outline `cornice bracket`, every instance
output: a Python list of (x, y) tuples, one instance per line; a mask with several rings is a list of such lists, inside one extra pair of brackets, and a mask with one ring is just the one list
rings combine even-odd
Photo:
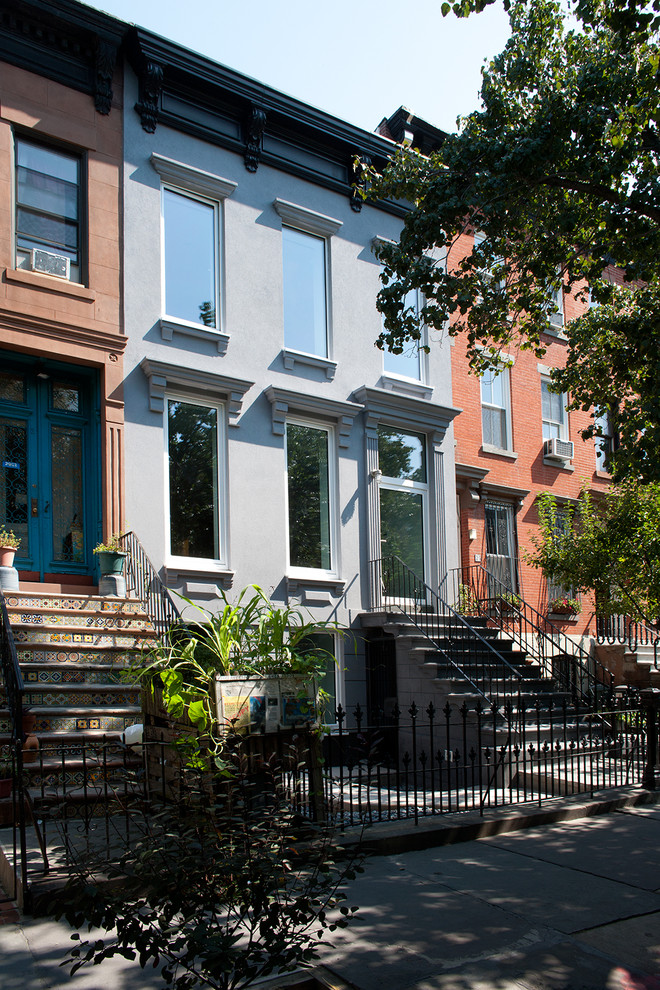
[(135, 105), (135, 109), (140, 117), (143, 130), (148, 133), (154, 133), (158, 122), (160, 96), (163, 83), (163, 67), (158, 63), (151, 61), (146, 61), (143, 65), (139, 78), (139, 91), (140, 99)]
[(267, 119), (267, 114), (265, 110), (253, 103), (245, 123), (245, 132), (246, 140), (244, 156), (246, 170), (255, 174), (261, 161), (263, 135)]
[(102, 115), (108, 115), (111, 109), (113, 94), (112, 81), (117, 55), (117, 47), (97, 37), (95, 52), (94, 79), (94, 103), (96, 111)]
[(367, 184), (363, 181), (359, 181), (356, 160), (357, 157), (367, 167), (371, 167), (372, 163), (371, 157), (366, 154), (359, 154), (352, 158), (350, 166), (350, 173), (352, 176), (352, 181), (350, 197), (350, 203), (352, 211), (360, 213), (364, 204), (364, 200), (360, 194), (360, 190), (365, 190)]

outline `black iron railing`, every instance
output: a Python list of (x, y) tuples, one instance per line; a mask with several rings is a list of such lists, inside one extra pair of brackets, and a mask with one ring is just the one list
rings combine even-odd
[(490, 809), (533, 802), (540, 806), (549, 799), (642, 784), (646, 761), (648, 714), (638, 708), (638, 698), (632, 695), (616, 699), (609, 710), (591, 714), (565, 700), (544, 710), (539, 699), (531, 703), (521, 698), (524, 717), (519, 719), (513, 705), (485, 707), (478, 703), (472, 706), (419, 707), (414, 703), (405, 710), (395, 709), (389, 713), (365, 712), (359, 708), (350, 714), (340, 708), (336, 713), (337, 729), (327, 738), (324, 749), (325, 792), (331, 820), (341, 826), (411, 819), (417, 824), (425, 818), (448, 813), (474, 811), (483, 814)]
[(589, 708), (609, 703), (613, 688), (613, 676), (607, 668), (518, 595), (512, 593), (508, 587), (481, 565), (472, 565), (449, 571), (441, 586), (441, 594), (466, 616), (478, 616), (486, 618), (490, 625), (509, 637), (539, 665), (547, 676), (555, 681), (559, 690), (569, 693), (573, 701)]
[(120, 537), (120, 544), (127, 553), (126, 572), (127, 590), (135, 595), (143, 604), (146, 612), (159, 636), (163, 635), (180, 620), (180, 614), (168, 590), (163, 583), (139, 540), (133, 532), (128, 532)]
[[(319, 820), (319, 797), (323, 820), (339, 828), (378, 822), (409, 821), (419, 826), (424, 819), (455, 812), (485, 813), (491, 809), (543, 802), (560, 797), (644, 784), (651, 713), (641, 711), (634, 696), (624, 696), (605, 712), (589, 713), (565, 701), (545, 709), (540, 702), (519, 701), (526, 715), (520, 721), (512, 704), (486, 706), (479, 702), (436, 709), (432, 703), (392, 709), (389, 713), (336, 709), (334, 730), (323, 738), (323, 760), (318, 760), (319, 735), (311, 728), (236, 738), (231, 751), (246, 781), (253, 779), (254, 800), (261, 800), (265, 766), (272, 770), (288, 803), (304, 819)], [(206, 770), (190, 770), (174, 752), (171, 741), (155, 740), (132, 746), (114, 738), (43, 745), (34, 763), (24, 766), (28, 814), (29, 855), (23, 878), (33, 893), (35, 880), (53, 868), (65, 870), (75, 855), (119, 858), (123, 849), (144, 839), (140, 824), (166, 805), (179, 804), (190, 774), (198, 774), (198, 787), (207, 789), (210, 799), (216, 786)], [(14, 842), (16, 864), (21, 856)], [(4, 850), (11, 857), (10, 843)]]
[(426, 639), (433, 650), (437, 651), (442, 659), (438, 664), (439, 675), (462, 680), (488, 704), (502, 704), (518, 696), (525, 688), (525, 680), (520, 671), (495, 649), (491, 642), (479, 634), (460, 613), (445, 602), (395, 555), (371, 561), (371, 607), (373, 611), (394, 611), (407, 618)]
[(652, 652), (654, 665), (659, 670), (659, 652), (660, 632), (657, 628), (653, 628), (639, 620), (635, 620), (626, 615), (616, 615), (608, 616), (596, 615), (596, 639), (601, 644), (616, 644), (627, 645), (631, 652), (635, 652), (639, 647), (646, 648)]

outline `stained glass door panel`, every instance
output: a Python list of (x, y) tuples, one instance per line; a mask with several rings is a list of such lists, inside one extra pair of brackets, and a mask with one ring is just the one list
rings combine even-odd
[(26, 420), (0, 417), (0, 525), (13, 532), (22, 541), (15, 557), (17, 561), (30, 558), (30, 545), (28, 499), (28, 429)]
[(83, 472), (83, 429), (52, 425), (51, 432), (52, 498), (52, 556), (54, 563), (83, 563), (85, 559), (85, 530)]

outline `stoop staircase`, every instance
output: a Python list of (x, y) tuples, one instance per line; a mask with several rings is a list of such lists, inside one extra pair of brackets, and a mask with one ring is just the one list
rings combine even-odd
[[(119, 736), (129, 724), (141, 721), (139, 689), (121, 681), (122, 671), (152, 643), (155, 635), (139, 601), (92, 596), (19, 592), (9, 592), (5, 599), (25, 688), (24, 703), (36, 720), (34, 731), (42, 749), (53, 743), (59, 744), (80, 739), (81, 733), (88, 737)], [(8, 741), (10, 730), (8, 712), (0, 699), (0, 732)]]
[[(134, 762), (133, 754), (121, 742), (125, 728), (142, 720), (139, 688), (122, 679), (122, 672), (152, 644), (156, 634), (139, 600), (73, 594), (21, 591), (5, 593), (5, 603), (23, 682), (23, 735), (30, 731), (38, 739), (38, 749), (29, 751), (30, 740), (23, 752), (23, 768), (27, 799), (27, 821), (34, 823), (41, 847), (44, 864), (48, 862), (36, 817), (75, 817), (97, 813), (110, 799), (109, 775)], [(12, 724), (4, 685), (0, 675), (0, 747), (5, 749), (12, 743)], [(14, 814), (11, 797), (0, 801), (0, 823), (12, 824)], [(26, 724), (26, 709), (34, 726)]]

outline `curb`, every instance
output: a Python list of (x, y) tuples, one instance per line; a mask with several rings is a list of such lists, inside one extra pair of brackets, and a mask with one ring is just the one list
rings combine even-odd
[(518, 810), (512, 815), (510, 807), (500, 810), (490, 810), (482, 815), (474, 811), (450, 813), (434, 818), (421, 816), (417, 827), (410, 818), (394, 823), (388, 822), (362, 827), (351, 827), (335, 836), (334, 841), (337, 846), (352, 849), (358, 847), (366, 855), (389, 855), (476, 840), (549, 824), (603, 815), (633, 807), (660, 803), (660, 793), (631, 787), (604, 792), (595, 792), (587, 800), (583, 794), (574, 799), (563, 797), (544, 801), (543, 809)]

